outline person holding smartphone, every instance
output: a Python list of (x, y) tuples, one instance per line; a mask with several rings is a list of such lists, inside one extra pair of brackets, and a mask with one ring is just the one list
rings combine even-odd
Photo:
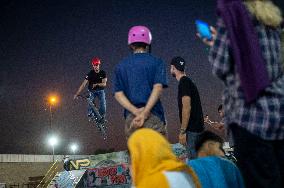
[(235, 155), (238, 161), (237, 164), (243, 175), (247, 187), (272, 187), (276, 188), (284, 187), (284, 77), (284, 73), (281, 63), (280, 26), (283, 20), (280, 9), (270, 1), (266, 0), (218, 0), (217, 3), (218, 20), (216, 29), (213, 27), (209, 27), (213, 38), (209, 40), (200, 33), (196, 34), (202, 39), (204, 43), (210, 46), (209, 61), (212, 65), (212, 71), (225, 85), (223, 96), (225, 125), (232, 131), (234, 142), (234, 147)]

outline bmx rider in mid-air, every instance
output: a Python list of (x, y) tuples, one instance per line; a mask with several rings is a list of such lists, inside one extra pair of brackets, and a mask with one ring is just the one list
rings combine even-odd
[(105, 92), (104, 90), (106, 86), (107, 80), (106, 72), (105, 71), (100, 69), (101, 61), (98, 57), (94, 57), (91, 61), (91, 62), (93, 69), (86, 75), (84, 80), (82, 83), (74, 96), (74, 99), (77, 99), (81, 92), (85, 87), (88, 83), (89, 99), (93, 102), (97, 96), (98, 97), (99, 103), (99, 110), (98, 108), (99, 115), (98, 115), (89, 103), (88, 108), (88, 116), (89, 118), (93, 118), (97, 120), (96, 122), (105, 122), (106, 106)]

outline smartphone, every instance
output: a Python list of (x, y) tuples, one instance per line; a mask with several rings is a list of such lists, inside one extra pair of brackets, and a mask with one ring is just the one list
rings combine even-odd
[(202, 38), (205, 38), (209, 40), (212, 40), (212, 36), (209, 25), (205, 22), (200, 20), (196, 20), (196, 25), (198, 33), (200, 34)]

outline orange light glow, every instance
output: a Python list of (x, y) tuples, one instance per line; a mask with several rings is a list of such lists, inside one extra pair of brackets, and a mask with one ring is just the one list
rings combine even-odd
[(57, 96), (50, 96), (48, 100), (51, 105), (56, 105), (54, 104), (58, 103), (58, 99)]

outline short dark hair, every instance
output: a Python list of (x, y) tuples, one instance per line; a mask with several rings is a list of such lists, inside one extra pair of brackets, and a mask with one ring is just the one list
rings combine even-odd
[(200, 134), (197, 138), (195, 142), (195, 148), (196, 152), (199, 151), (203, 144), (207, 141), (211, 141), (220, 143), (222, 145), (224, 141), (221, 137), (212, 132), (208, 131), (204, 131), (204, 132)]
[(152, 49), (151, 51), (151, 45), (141, 42), (136, 42), (134, 43), (133, 43), (129, 45), (129, 48), (131, 51), (132, 52), (137, 49), (139, 48), (143, 48), (143, 49), (147, 50), (148, 53), (151, 53)]
[(223, 109), (223, 105), (221, 103), (218, 107), (218, 112)]
[(150, 46), (148, 44), (141, 42), (135, 42), (129, 45), (133, 46), (131, 47), (138, 48), (142, 48), (146, 49), (148, 47), (146, 46)]

